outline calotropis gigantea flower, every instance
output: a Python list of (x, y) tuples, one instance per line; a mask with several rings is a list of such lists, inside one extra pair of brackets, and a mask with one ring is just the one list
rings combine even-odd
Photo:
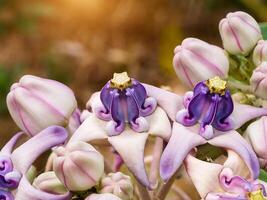
[(175, 54), (173, 60), (173, 65), (177, 75), (182, 82), (187, 86), (192, 89), (198, 82), (217, 76), (227, 78), (228, 74), (229, 66), (229, 62), (227, 57), (224, 51), (220, 47), (210, 44), (198, 39), (194, 38), (188, 38), (183, 40), (182, 44), (176, 47), (174, 51)]
[[(17, 141), (24, 133), (19, 133), (14, 136), (2, 149), (0, 153), (0, 195), (3, 199), (12, 200), (16, 199), (17, 200), (45, 200), (49, 199), (54, 200), (66, 200), (70, 199), (70, 194), (66, 193), (62, 195), (57, 195), (44, 192), (38, 190), (33, 187), (29, 182), (26, 177), (26, 173), (35, 160), (44, 152), (57, 145), (60, 145), (64, 143), (68, 136), (67, 132), (64, 128), (57, 126), (52, 126), (45, 129), (38, 134), (31, 138), (12, 152), (13, 149)], [(32, 190), (36, 192), (29, 192)]]
[(262, 36), (259, 25), (253, 17), (246, 13), (241, 11), (237, 11), (237, 12), (227, 14), (226, 18), (222, 19), (219, 24), (219, 29), (223, 44), (225, 50), (232, 54), (240, 54), (247, 55), (254, 48), (257, 43), (262, 37)]
[(101, 188), (100, 193), (110, 193), (115, 195), (119, 197), (123, 200), (131, 200), (133, 197), (133, 186), (131, 182), (131, 178), (128, 176), (120, 172), (115, 172), (117, 173), (110, 173), (106, 176), (102, 178), (101, 183), (100, 182)]
[(250, 83), (252, 88), (253, 93), (257, 96), (263, 99), (267, 99), (267, 76), (266, 78), (267, 72), (267, 62), (262, 62), (253, 72), (253, 73), (250, 79)]
[[(122, 158), (125, 164), (138, 180), (139, 182), (148, 187), (153, 187), (150, 183), (145, 169), (144, 156), (145, 145), (149, 135), (160, 137), (167, 141), (168, 141), (171, 135), (171, 125), (167, 115), (160, 105), (164, 105), (164, 109), (168, 110), (172, 118), (179, 108), (180, 97), (172, 93), (143, 84), (134, 79), (128, 77), (126, 73), (121, 73), (119, 74), (115, 74), (113, 79), (107, 83), (101, 91), (93, 94), (87, 105), (88, 109), (93, 111), (91, 113), (87, 112), (86, 116), (81, 126), (77, 130), (71, 138), (69, 142), (78, 141), (84, 141), (92, 143), (99, 141), (108, 141)], [(165, 99), (175, 99), (175, 101), (170, 102)]]
[(31, 136), (36, 134), (45, 128), (49, 126), (54, 125), (67, 126), (70, 118), (72, 114), (75, 110), (77, 106), (76, 100), (72, 90), (63, 84), (53, 80), (45, 79), (39, 77), (28, 75), (26, 75), (21, 78), (19, 82), (12, 85), (9, 93), (7, 97), (7, 105), (10, 113), (13, 119), (20, 128), (26, 133)]
[(176, 121), (173, 126), (172, 135), (161, 157), (160, 172), (161, 176), (165, 181), (175, 174), (186, 156), (193, 148), (206, 143), (229, 150), (230, 149), (236, 152), (246, 163), (253, 177), (257, 177), (259, 173), (259, 164), (256, 156), (249, 144), (234, 130), (240, 127), (246, 122), (252, 119), (263, 115), (267, 115), (267, 109), (234, 103), (226, 86), (226, 82), (217, 77), (204, 81), (196, 85), (193, 92), (187, 92), (184, 98), (184, 106), (185, 108), (179, 111), (176, 116)]
[(267, 198), (266, 189), (264, 185), (256, 177), (252, 177), (248, 170), (246, 165), (241, 158), (237, 154), (230, 150), (228, 150), (228, 157), (223, 164), (211, 163), (200, 160), (189, 154), (185, 160), (185, 167), (188, 174), (200, 195), (202, 199), (207, 200), (263, 200)]
[(84, 191), (89, 189), (96, 185), (101, 178), (104, 172), (104, 163), (103, 156), (91, 145), (85, 142), (81, 141), (77, 141), (73, 142), (69, 142), (65, 147), (61, 146), (53, 149), (57, 157), (53, 159), (53, 169), (60, 180), (65, 186), (67, 188), (71, 191)]
[(255, 66), (259, 66), (262, 62), (266, 62), (267, 60), (267, 41), (261, 40), (259, 40), (255, 48), (254, 47), (253, 56), (253, 61), (255, 65)]
[(123, 200), (118, 197), (114, 195), (109, 193), (104, 193), (106, 194), (93, 194), (86, 198), (85, 200)]
[(267, 169), (267, 143), (266, 139), (267, 135), (267, 116), (264, 116), (252, 123), (248, 126), (245, 132), (245, 137), (247, 140), (251, 145), (253, 149), (256, 153), (259, 159), (261, 167), (265, 169)]

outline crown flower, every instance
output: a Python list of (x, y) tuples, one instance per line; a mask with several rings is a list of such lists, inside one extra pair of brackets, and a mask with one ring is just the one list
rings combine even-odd
[(130, 126), (134, 131), (139, 132), (148, 131), (148, 124), (144, 117), (151, 115), (155, 110), (157, 103), (155, 99), (150, 97), (147, 97), (147, 93), (144, 86), (136, 80), (129, 77), (126, 72), (121, 73), (115, 73), (113, 77), (103, 88), (100, 93), (100, 97), (103, 107), (97, 109), (96, 113), (99, 118), (109, 122), (107, 125), (109, 135), (117, 135), (121, 133), (125, 128), (126, 123), (129, 123)]
[(199, 134), (206, 138), (211, 138), (213, 135), (213, 127), (221, 131), (225, 131), (233, 129), (233, 122), (229, 117), (233, 111), (234, 106), (230, 92), (227, 88), (227, 83), (223, 80), (216, 76), (216, 77), (207, 80), (199, 83), (195, 87), (193, 93), (188, 93), (193, 97), (186, 96), (188, 100), (186, 107), (186, 109), (182, 110), (177, 113), (176, 120), (182, 124), (186, 126), (192, 126), (200, 122), (200, 127)]

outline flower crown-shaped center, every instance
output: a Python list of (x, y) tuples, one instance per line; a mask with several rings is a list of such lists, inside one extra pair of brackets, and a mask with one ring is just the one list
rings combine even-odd
[(212, 93), (216, 93), (222, 95), (224, 95), (227, 88), (227, 82), (221, 79), (217, 76), (214, 76), (216, 77), (207, 80), (206, 83), (207, 87), (208, 87), (210, 92)]
[(131, 78), (128, 76), (127, 72), (124, 72), (120, 73), (114, 73), (113, 75), (113, 79), (110, 80), (110, 87), (115, 88), (122, 90), (127, 88), (131, 86), (132, 84)]
[(251, 192), (248, 194), (249, 200), (266, 200), (266, 199), (263, 194), (262, 190), (258, 190), (256, 191)]

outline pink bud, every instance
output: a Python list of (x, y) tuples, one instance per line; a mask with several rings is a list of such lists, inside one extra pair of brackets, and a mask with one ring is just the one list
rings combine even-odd
[(257, 41), (261, 39), (262, 37), (259, 25), (253, 17), (246, 13), (241, 11), (237, 11), (237, 12), (227, 14), (226, 18), (222, 19), (219, 24), (219, 29), (225, 50), (232, 54), (240, 54), (247, 55), (254, 47), (257, 43)]
[(77, 107), (77, 103), (74, 95), (71, 89), (63, 84), (56, 81), (41, 78), (29, 75), (26, 75), (21, 78), (19, 82), (12, 85), (11, 89), (7, 97), (7, 105), (10, 113), (12, 117), (16, 123), (23, 131), (31, 136), (35, 135), (42, 130), (52, 125), (57, 125), (66, 126), (68, 123), (70, 117)]
[(250, 80), (250, 83), (253, 91), (255, 95), (266, 100), (267, 98), (267, 62), (263, 62), (254, 70)]
[(250, 124), (247, 128), (245, 132), (245, 137), (251, 145), (253, 148), (258, 157), (262, 168), (263, 168), (267, 169), (267, 139), (266, 141), (267, 135), (267, 116), (263, 116), (258, 120)]
[(101, 183), (101, 189), (100, 193), (111, 193), (119, 197), (123, 200), (131, 200), (133, 197), (133, 186), (131, 182), (131, 178), (128, 176), (120, 172), (116, 172), (118, 173), (111, 173), (106, 176), (107, 177), (102, 178)]
[(225, 79), (228, 75), (229, 65), (228, 59), (224, 51), (219, 47), (210, 44), (195, 38), (188, 38), (183, 41), (181, 45), (176, 47), (174, 51), (175, 55), (173, 59), (173, 64), (177, 75), (182, 82), (190, 88), (192, 89), (197, 83), (201, 81), (206, 80), (215, 76), (219, 76)]
[(259, 40), (253, 52), (253, 61), (256, 66), (260, 65), (262, 62), (266, 62), (267, 60), (267, 41), (261, 40)]
[(34, 179), (33, 186), (38, 189), (44, 191), (48, 193), (57, 194), (63, 194), (67, 193), (67, 190), (57, 177), (53, 171), (51, 171), (43, 173), (36, 178)]
[(96, 185), (102, 176), (104, 172), (104, 160), (102, 155), (91, 145), (87, 143), (80, 141), (70, 142), (66, 147), (59, 147), (53, 150), (57, 156), (53, 161), (53, 169), (61, 182), (71, 191), (83, 191), (91, 188)]
[(109, 193), (104, 193), (106, 194), (93, 194), (86, 198), (85, 200), (123, 200), (118, 197), (114, 195)]

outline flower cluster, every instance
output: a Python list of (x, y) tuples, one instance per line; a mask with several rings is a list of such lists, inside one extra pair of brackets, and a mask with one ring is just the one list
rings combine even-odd
[[(135, 198), (143, 200), (157, 199), (164, 200), (171, 184), (183, 165), (187, 174), (191, 179), (201, 198), (207, 200), (267, 200), (266, 184), (259, 175), (267, 169), (267, 110), (264, 106), (267, 92), (266, 80), (267, 66), (267, 55), (264, 49), (267, 43), (262, 38), (259, 25), (251, 16), (243, 12), (229, 13), (220, 23), (219, 27), (224, 49), (194, 38), (187, 38), (174, 50), (175, 54), (173, 60), (174, 68), (181, 82), (192, 90), (181, 96), (174, 93), (139, 81), (128, 76), (126, 72), (114, 74), (112, 79), (108, 81), (101, 90), (92, 94), (84, 110), (78, 108), (76, 99), (71, 89), (59, 82), (28, 75), (24, 76), (12, 86), (7, 97), (7, 103), (10, 114), (21, 131), (13, 136), (0, 152), (0, 199), (11, 200), (69, 200), (73, 199), (98, 200), (130, 200)], [(199, 157), (200, 147), (211, 146), (223, 149), (225, 153), (220, 153), (208, 161)], [(51, 153), (44, 171), (37, 175), (34, 165), (35, 159), (50, 149)], [(146, 156), (147, 145), (155, 144), (152, 154)], [(22, 137), (26, 141), (17, 147), (18, 142)], [(248, 100), (251, 95), (255, 97), (253, 102)], [(246, 77), (240, 79), (238, 75)]]

